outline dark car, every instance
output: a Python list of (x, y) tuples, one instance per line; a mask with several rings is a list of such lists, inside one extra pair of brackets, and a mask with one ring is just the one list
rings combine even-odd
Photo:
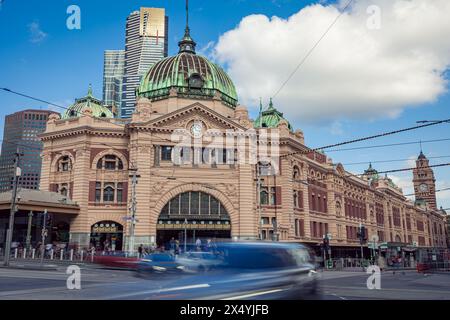
[[(298, 244), (263, 242), (232, 242), (218, 244), (214, 254), (220, 256), (221, 262), (208, 272), (197, 273), (188, 277), (180, 277), (177, 281), (173, 281), (159, 292), (171, 292), (171, 297), (175, 299), (195, 300), (200, 299), (216, 300), (221, 299), (238, 300), (255, 299), (259, 300), (270, 299), (286, 299), (315, 298), (318, 291), (318, 275), (315, 269), (313, 257), (305, 246)], [(156, 293), (146, 298), (154, 299), (165, 299), (163, 294)]]
[(137, 265), (137, 270), (138, 276), (149, 276), (153, 274), (181, 273), (183, 269), (176, 261), (176, 257), (169, 253), (152, 253), (140, 259)]

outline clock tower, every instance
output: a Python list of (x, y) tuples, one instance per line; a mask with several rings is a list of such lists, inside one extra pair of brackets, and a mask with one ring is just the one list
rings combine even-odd
[(423, 153), (421, 152), (416, 162), (416, 167), (413, 172), (413, 180), (415, 192), (416, 201), (425, 201), (429, 206), (433, 210), (437, 210), (436, 192), (435, 185), (436, 179), (435, 179), (433, 170), (429, 166), (429, 161)]

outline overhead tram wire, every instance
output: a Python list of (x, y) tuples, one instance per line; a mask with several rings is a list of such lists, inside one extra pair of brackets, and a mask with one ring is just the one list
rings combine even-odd
[[(371, 161), (361, 162), (347, 163), (343, 164), (344, 166), (361, 165), (370, 164), (383, 163), (387, 163), (400, 162), (414, 160), (410, 158), (406, 159), (401, 159), (389, 160)], [(439, 159), (450, 158), (450, 154), (449, 156), (442, 156), (428, 157), (428, 159)]]
[[(11, 90), (7, 88), (0, 88), (0, 89), (9, 93), (24, 97), (32, 100), (36, 101), (62, 109), (67, 111), (69, 108), (38, 98), (22, 93)], [(115, 125), (124, 129), (126, 126), (115, 122), (110, 122), (107, 118), (95, 117), (89, 114), (84, 114), (78, 111), (74, 111), (79, 115), (82, 115), (87, 116), (93, 119), (98, 120)], [(167, 141), (172, 142), (171, 140), (157, 135), (153, 135), (153, 137), (156, 137)], [(142, 134), (146, 134), (145, 132)]]
[(288, 77), (283, 83), (273, 96), (273, 98), (277, 97), (278, 95), (297, 72), (313, 52), (318, 46), (320, 43), (334, 26), (345, 12), (350, 6), (354, 1), (355, 0), (349, 0), (346, 5), (342, 10), (340, 13), (326, 30), (318, 40), (301, 60)]
[(408, 145), (431, 143), (439, 142), (450, 141), (450, 138), (446, 138), (442, 139), (428, 140), (422, 141), (418, 141), (408, 142), (389, 144), (377, 145), (361, 147), (338, 149), (327, 150), (327, 153), (333, 152), (350, 151), (357, 150), (370, 149), (379, 148), (390, 147)]
[[(396, 130), (375, 135), (342, 142), (313, 149), (309, 149), (304, 151), (299, 151), (288, 153), (289, 154), (280, 155), (280, 158), (282, 158), (298, 154), (308, 154), (322, 150), (340, 146), (374, 139), (410, 131), (415, 130), (422, 128), (434, 126), (439, 125), (445, 123), (450, 123), (450, 119), (443, 120), (419, 125), (412, 127)], [(25, 94), (18, 92), (5, 88), (0, 88), (1, 90), (36, 101), (57, 107), (64, 110), (68, 110), (69, 108), (38, 98)], [(88, 114), (84, 115), (91, 118), (115, 125), (124, 129), (126, 126), (115, 122), (111, 122), (107, 119), (103, 118), (98, 118)], [(162, 139), (166, 141), (173, 142), (169, 139), (156, 135), (152, 136)], [(143, 134), (147, 134), (148, 136), (153, 137), (144, 131)], [(82, 114), (81, 112), (77, 111), (78, 114)], [(116, 149), (115, 146), (111, 148)]]
[(429, 123), (401, 129), (370, 136), (360, 138), (346, 141), (317, 148), (305, 150), (306, 151), (298, 151), (285, 154), (279, 157), (287, 157), (298, 154), (308, 154), (312, 153), (326, 149), (337, 147), (344, 145), (365, 141), (372, 140), (378, 138), (384, 137), (401, 133), (415, 130), (427, 127), (438, 125), (445, 123), (450, 123), (450, 119), (445, 119), (447, 120), (442, 120), (437, 122)]

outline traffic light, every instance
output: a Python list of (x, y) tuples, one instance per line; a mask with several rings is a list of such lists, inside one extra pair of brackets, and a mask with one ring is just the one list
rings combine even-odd
[(358, 231), (357, 235), (360, 240), (360, 243), (363, 244), (366, 242), (367, 238), (367, 234), (366, 229), (364, 225), (361, 225), (359, 229), (359, 233)]
[(330, 245), (330, 238), (329, 240), (328, 236), (325, 235), (323, 239), (323, 245), (324, 249), (328, 250)]

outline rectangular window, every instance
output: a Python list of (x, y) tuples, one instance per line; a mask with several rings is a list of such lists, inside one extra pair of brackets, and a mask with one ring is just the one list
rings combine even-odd
[(190, 214), (193, 215), (198, 215), (199, 213), (199, 192), (191, 192), (191, 210)]
[(123, 199), (123, 183), (118, 183), (117, 186), (117, 201), (118, 203), (122, 203)]
[(200, 199), (201, 197), (201, 215), (209, 215), (210, 210), (209, 203), (209, 195), (202, 193)]
[(100, 202), (101, 200), (101, 184), (100, 182), (96, 182), (95, 197), (95, 202)]
[(172, 153), (173, 147), (167, 146), (162, 146), (161, 149), (161, 161), (172, 161)]

